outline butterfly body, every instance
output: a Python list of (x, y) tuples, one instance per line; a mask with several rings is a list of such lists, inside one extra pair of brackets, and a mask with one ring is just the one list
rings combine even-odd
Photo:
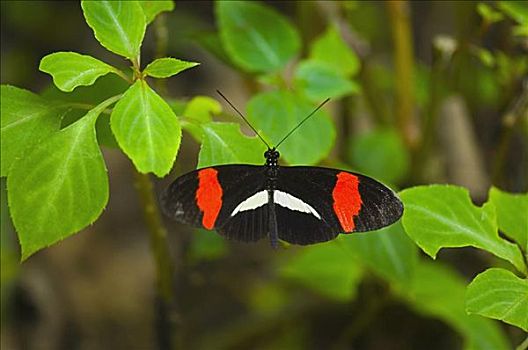
[(403, 205), (392, 190), (373, 179), (360, 174), (329, 168), (301, 166), (278, 166), (279, 152), (273, 147), (265, 152), (266, 163), (262, 166), (240, 164), (215, 166), (196, 170), (180, 176), (169, 187), (161, 197), (162, 207), (166, 215), (180, 222), (207, 229), (212, 229), (229, 239), (247, 242), (257, 241), (267, 237), (275, 248), (280, 240), (294, 244), (304, 245), (327, 241), (335, 238), (338, 234), (374, 230), (391, 224), (400, 218), (403, 212)]

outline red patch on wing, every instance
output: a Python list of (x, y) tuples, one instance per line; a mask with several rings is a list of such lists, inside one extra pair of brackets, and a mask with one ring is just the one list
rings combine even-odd
[(198, 187), (196, 193), (196, 202), (198, 207), (203, 213), (202, 225), (208, 229), (212, 229), (222, 206), (222, 197), (223, 191), (217, 176), (218, 171), (213, 168), (206, 168), (198, 172)]
[(338, 218), (342, 228), (343, 228), (344, 232), (353, 232), (355, 227), (354, 218), (358, 215), (361, 208), (362, 202), (358, 187), (359, 185), (359, 181), (358, 177), (346, 172), (341, 172), (337, 174), (337, 181), (332, 194), (334, 202), (333, 207), (334, 211)]

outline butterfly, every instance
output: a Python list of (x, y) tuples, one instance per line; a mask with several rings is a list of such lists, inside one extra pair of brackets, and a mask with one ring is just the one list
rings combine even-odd
[(328, 101), (322, 103), (292, 130), (274, 147), (270, 147), (239, 111), (218, 90), (218, 92), (249, 125), (267, 146), (264, 165), (234, 164), (213, 166), (195, 170), (178, 177), (161, 196), (162, 209), (167, 216), (179, 222), (215, 231), (228, 239), (245, 242), (252, 242), (267, 238), (275, 249), (281, 240), (292, 244), (305, 245), (332, 240), (339, 234), (376, 230), (396, 222), (403, 215), (403, 204), (392, 190), (376, 180), (361, 174), (337, 169), (309, 166), (279, 166), (280, 154), (277, 149), (280, 144)]

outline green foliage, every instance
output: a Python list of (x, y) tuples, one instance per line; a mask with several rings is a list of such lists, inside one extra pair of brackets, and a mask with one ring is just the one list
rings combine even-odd
[(362, 276), (362, 270), (359, 265), (354, 263), (349, 252), (345, 247), (342, 247), (335, 242), (328, 242), (317, 245), (306, 247), (292, 258), (282, 264), (279, 268), (280, 274), (284, 277), (302, 284), (327, 297), (340, 301), (346, 301), (351, 299), (355, 295), (357, 286)]
[(497, 208), (497, 219), (499, 228), (503, 233), (516, 242), (528, 253), (528, 193), (522, 194), (513, 194), (502, 191), (494, 187), (492, 187), (489, 192), (489, 201)]
[(164, 58), (157, 59), (152, 62), (145, 68), (144, 73), (149, 76), (157, 78), (167, 78), (171, 76), (175, 75), (185, 70), (199, 65), (199, 63), (192, 62), (188, 62), (173, 58), (166, 57)]
[(360, 62), (357, 56), (344, 41), (335, 26), (328, 26), (326, 32), (314, 41), (310, 50), (310, 59), (314, 61), (320, 62), (331, 66), (342, 74), (343, 76), (348, 77), (358, 73), (360, 66)]
[[(168, 77), (198, 64), (170, 58), (162, 58), (152, 63), (145, 72), (140, 72), (140, 49), (146, 27), (145, 16), (151, 21), (158, 13), (172, 9), (172, 1), (140, 3), (136, 1), (83, 1), (81, 5), (87, 22), (93, 30), (98, 41), (106, 48), (131, 60), (134, 77), (93, 57), (72, 52), (52, 53), (41, 60), (40, 69), (52, 76), (57, 89), (47, 89), (44, 99), (24, 90), (9, 86), (2, 86), (1, 120), (2, 124), (2, 176), (7, 176), (10, 211), (22, 248), (23, 259), (40, 249), (56, 242), (91, 224), (100, 214), (108, 201), (108, 179), (98, 143), (115, 147), (117, 140), (121, 148), (132, 160), (140, 172), (152, 172), (159, 176), (167, 174), (173, 165), (181, 139), (180, 122), (166, 102), (151, 89), (143, 79), (147, 75), (155, 77)], [(99, 84), (95, 80), (111, 72), (122, 78), (119, 83), (104, 77)], [(109, 119), (107, 115), (99, 116), (109, 105), (118, 101)], [(78, 109), (91, 109), (85, 116)], [(135, 81), (130, 88), (125, 84)], [(106, 100), (93, 108), (100, 100)], [(75, 90), (72, 94), (61, 93)]]
[(283, 16), (269, 8), (255, 2), (229, 1), (217, 1), (216, 6), (216, 12), (219, 26), (220, 36), (224, 48), (232, 61), (245, 70), (252, 72), (272, 72), (282, 69), (298, 52), (300, 48), (300, 39), (296, 30)]
[(95, 122), (100, 113), (117, 99), (113, 98), (103, 102), (78, 121), (41, 142), (14, 164), (10, 171), (7, 183), (10, 213), (17, 231), (22, 249), (22, 259), (25, 259), (35, 252), (56, 242), (76, 232), (90, 224), (100, 215), (108, 200), (108, 180), (104, 163), (96, 138), (95, 129)]
[(202, 142), (203, 131), (201, 125), (212, 121), (213, 115), (219, 115), (222, 111), (222, 105), (216, 100), (206, 96), (196, 96), (189, 101), (182, 112), (183, 118), (182, 125), (183, 129), (190, 133), (195, 140)]
[(266, 149), (260, 140), (255, 137), (247, 137), (240, 132), (240, 125), (232, 123), (225, 123), (211, 122), (202, 124), (203, 138), (198, 160), (198, 168), (221, 164), (238, 163), (259, 164), (263, 164), (263, 154)]
[(491, 253), (510, 262), (521, 272), (527, 271), (521, 252), (517, 246), (499, 237), (494, 204), (487, 203), (480, 208), (473, 205), (466, 189), (454, 186), (432, 185), (430, 186), (420, 186), (402, 191), (401, 195), (405, 208), (404, 215), (402, 221), (408, 235), (429, 255), (434, 258), (439, 249), (446, 247), (458, 247), (471, 246), (486, 250)]
[(228, 252), (228, 248), (225, 239), (212, 231), (206, 230), (197, 230), (193, 236), (189, 250), (187, 254), (190, 261), (196, 263), (202, 261), (214, 260), (224, 256)]
[(504, 17), (502, 13), (493, 9), (492, 7), (485, 3), (480, 2), (477, 6), (477, 10), (478, 12), (485, 21), (490, 24), (499, 21), (503, 19)]
[(350, 94), (359, 92), (359, 85), (341, 76), (339, 71), (331, 66), (321, 62), (308, 60), (298, 65), (295, 75), (295, 81), (296, 87), (306, 95), (311, 101), (322, 101), (327, 98), (340, 98)]
[(402, 181), (408, 174), (410, 163), (409, 154), (400, 135), (395, 129), (385, 128), (378, 128), (350, 139), (348, 150), (350, 162), (359, 171), (382, 181), (392, 184)]
[[(306, 117), (314, 108), (308, 101), (288, 91), (280, 90), (261, 93), (253, 97), (247, 105), (247, 116), (253, 126), (262, 131), (265, 138), (271, 141), (271, 145), (275, 144)], [(335, 129), (327, 114), (320, 110), (305, 124), (289, 137), (287, 141), (280, 146), (281, 158), (292, 164), (314, 164), (328, 155), (334, 142), (335, 136)]]
[(1, 121), (1, 177), (7, 176), (8, 171), (14, 162), (22, 157), (25, 150), (30, 148), (52, 134), (59, 129), (62, 117), (67, 108), (63, 105), (58, 103), (48, 101), (26, 90), (11, 86), (2, 85), (0, 98), (2, 102), (0, 105)]
[(136, 59), (139, 55), (142, 41), (145, 34), (146, 26), (145, 15), (141, 6), (137, 1), (111, 1), (107, 0), (95, 1), (89, 1), (83, 0), (81, 4), (86, 21), (92, 29), (97, 40), (106, 48), (110, 51), (130, 59)]
[(519, 327), (528, 332), (528, 278), (520, 279), (509, 271), (499, 268), (491, 268), (480, 274), (475, 278), (467, 288), (466, 303), (466, 310), (470, 313), (480, 314), (484, 316), (501, 320), (505, 322)]
[(116, 72), (115, 68), (97, 59), (87, 55), (83, 55), (73, 52), (57, 52), (48, 55), (42, 58), (39, 68), (42, 71), (51, 74), (55, 84), (61, 91), (69, 92), (79, 86), (86, 85), (92, 85), (98, 78), (111, 72)]
[(349, 234), (341, 237), (340, 242), (351, 249), (352, 254), (356, 257), (357, 261), (370, 269), (381, 277), (391, 282), (398, 283), (403, 287), (413, 279), (416, 266), (418, 262), (418, 251), (416, 246), (405, 234), (401, 224), (398, 223), (374, 232)]
[(490, 321), (478, 316), (469, 315), (464, 311), (465, 281), (451, 269), (439, 263), (421, 262), (416, 269), (414, 279), (405, 288), (400, 290), (401, 296), (413, 309), (422, 314), (441, 319), (459, 332), (464, 337), (465, 343), (464, 349), (507, 349), (511, 348), (498, 326)]
[(172, 11), (174, 8), (174, 4), (173, 0), (154, 0), (156, 1), (148, 0), (141, 0), (139, 2), (145, 15), (147, 24), (151, 23), (159, 13), (167, 11)]
[(138, 170), (143, 173), (152, 172), (160, 177), (166, 175), (171, 169), (180, 145), (181, 137), (181, 129), (178, 119), (169, 106), (144, 80), (138, 80), (126, 91), (113, 110), (111, 117), (111, 128), (121, 149), (129, 156)]

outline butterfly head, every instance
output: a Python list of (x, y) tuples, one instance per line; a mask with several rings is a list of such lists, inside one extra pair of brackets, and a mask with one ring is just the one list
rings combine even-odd
[(280, 156), (280, 153), (274, 148), (269, 148), (266, 152), (265, 150), (264, 156), (266, 159), (266, 165), (271, 166), (277, 166), (278, 164), (278, 160)]

